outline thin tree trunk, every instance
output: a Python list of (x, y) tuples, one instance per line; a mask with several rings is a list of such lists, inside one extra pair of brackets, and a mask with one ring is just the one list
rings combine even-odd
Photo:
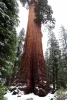
[(12, 84), (14, 82), (15, 76), (16, 64), (16, 63), (15, 61), (13, 68), (13, 72), (11, 77), (11, 81), (10, 84)]
[(34, 21), (35, 17), (34, 7), (35, 7), (34, 3), (32, 4), (30, 4), (28, 22), (26, 37), (25, 41), (24, 50), (22, 58), (21, 65), (19, 70), (18, 77), (17, 81), (14, 82), (17, 84), (18, 87), (18, 85), (25, 86), (25, 89), (23, 86), (22, 89), (25, 93), (25, 94), (30, 92), (31, 90), (36, 94), (40, 96), (43, 96), (47, 94), (48, 92), (49, 87), (47, 81), (46, 76), (46, 72), (44, 60), (42, 48), (42, 39), (41, 41), (42, 37), (41, 29), (41, 25), (40, 21), (37, 25)]
[(56, 62), (55, 66), (56, 70), (56, 76), (55, 74), (56, 80), (56, 89), (58, 89), (58, 61), (56, 57), (55, 59), (55, 64)]
[(55, 92), (55, 66), (53, 64), (53, 92)]

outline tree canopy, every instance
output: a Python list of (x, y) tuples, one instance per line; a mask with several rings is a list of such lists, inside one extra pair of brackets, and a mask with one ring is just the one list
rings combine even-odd
[(66, 51), (67, 47), (66, 48), (67, 41), (66, 43), (67, 39), (66, 36), (67, 38), (67, 31), (66, 30), (62, 25), (60, 29), (61, 29), (59, 36), (60, 36), (59, 41), (56, 39), (55, 35), (52, 31), (52, 28), (54, 27), (49, 27), (49, 30), (48, 43), (47, 42), (48, 45), (46, 53), (46, 60), (47, 72), (49, 83), (49, 84), (53, 84), (53, 88), (55, 91), (55, 88), (59, 88), (62, 87), (66, 88), (67, 79), (66, 81), (67, 77), (67, 62), (66, 53), (67, 55)]
[(53, 87), (54, 91), (56, 87), (57, 89), (58, 79), (59, 74), (58, 76), (59, 72), (59, 67), (60, 59), (59, 61), (61, 54), (61, 52), (59, 48), (59, 44), (56, 38), (54, 33), (52, 32), (49, 33), (48, 47), (46, 55), (47, 55), (46, 58), (47, 56), (46, 60), (47, 70), (47, 72), (49, 83), (53, 84)]
[(35, 17), (34, 21), (37, 23), (42, 22), (43, 23), (47, 23), (49, 21), (54, 22), (55, 20), (52, 16), (53, 12), (51, 7), (52, 6), (48, 5), (48, 0), (20, 0), (20, 1), (23, 5), (24, 6), (26, 4), (28, 4), (28, 6), (32, 3), (36, 4), (35, 5), (35, 10), (34, 8), (35, 13)]
[(9, 74), (10, 66), (13, 64), (11, 63), (15, 60), (16, 50), (16, 43), (17, 39), (16, 32), (16, 28), (15, 28), (18, 24), (19, 20), (18, 22), (18, 5), (16, 0), (10, 0), (12, 1), (6, 0), (0, 0), (0, 77), (4, 77)]

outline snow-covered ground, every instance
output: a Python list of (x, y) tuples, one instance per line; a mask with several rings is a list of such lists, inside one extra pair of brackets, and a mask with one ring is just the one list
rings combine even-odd
[(3, 96), (7, 98), (7, 100), (52, 100), (52, 99), (54, 96), (54, 94), (49, 94), (51, 93), (48, 94), (44, 97), (40, 97), (34, 94), (35, 93), (29, 93), (31, 94), (24, 95), (23, 92), (20, 91), (20, 92), (21, 93), (14, 95), (13, 96), (11, 92), (6, 92), (8, 93)]

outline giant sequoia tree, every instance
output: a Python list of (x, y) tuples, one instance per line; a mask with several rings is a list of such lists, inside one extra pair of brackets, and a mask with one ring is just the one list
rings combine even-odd
[[(48, 84), (46, 76), (46, 71), (44, 59), (43, 54), (42, 48), (42, 44), (41, 39), (42, 39), (41, 26), (41, 22), (45, 23), (50, 20), (51, 21), (53, 21), (52, 17), (52, 13), (53, 13), (50, 6), (48, 5), (47, 0), (20, 0), (24, 6), (27, 2), (29, 6), (29, 12), (28, 23), (26, 36), (24, 48), (21, 64), (21, 66), (20, 66), (17, 80), (14, 83), (19, 89), (23, 90), (25, 94), (31, 92), (29, 91), (33, 91), (36, 94), (40, 96), (43, 96), (47, 94), (48, 92), (49, 87)], [(22, 85), (21, 86), (21, 87), (18, 86)]]

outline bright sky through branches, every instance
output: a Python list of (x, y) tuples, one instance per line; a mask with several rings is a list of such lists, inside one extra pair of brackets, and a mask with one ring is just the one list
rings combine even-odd
[[(58, 34), (60, 30), (60, 26), (63, 25), (66, 29), (67, 27), (67, 10), (66, 12), (67, 8), (67, 0), (48, 0), (48, 4), (51, 5), (52, 9), (54, 13), (53, 14), (54, 19), (55, 17), (56, 22), (54, 31), (57, 37), (58, 37)], [(20, 24), (18, 28), (17, 29), (18, 34), (23, 27), (26, 29), (24, 30), (26, 30), (28, 18), (28, 10), (25, 9), (27, 8), (22, 8), (22, 5), (20, 3), (19, 1), (19, 10), (20, 10), (19, 14)], [(45, 52), (47, 45), (47, 37), (48, 39), (47, 34), (45, 31), (43, 34), (43, 40), (42, 38), (43, 46), (43, 52)]]

